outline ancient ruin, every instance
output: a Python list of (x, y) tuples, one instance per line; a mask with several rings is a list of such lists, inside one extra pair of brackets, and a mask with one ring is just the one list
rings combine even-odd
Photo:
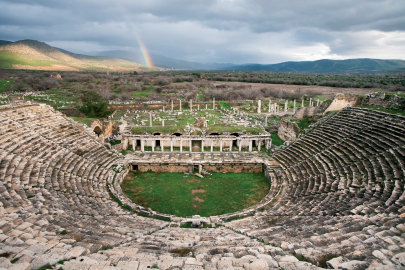
[[(48, 265), (65, 269), (319, 269), (326, 267), (344, 269), (399, 269), (405, 266), (404, 240), (401, 235), (405, 230), (404, 182), (405, 170), (405, 117), (372, 110), (346, 106), (338, 112), (326, 114), (302, 133), (292, 130), (289, 121), (279, 125), (288, 142), (280, 146), (275, 146), (268, 128), (275, 114), (292, 115), (300, 113), (295, 101), (286, 101), (281, 110), (269, 103), (269, 108), (262, 111), (259, 102), (254, 115), (249, 116), (236, 107), (213, 110), (214, 100), (211, 107), (189, 103), (190, 110), (173, 110), (172, 102), (166, 110), (150, 111), (129, 110), (122, 115), (119, 135), (108, 138), (100, 132), (108, 129), (99, 122), (93, 122), (91, 128), (76, 122), (47, 105), (32, 103), (18, 103), (2, 106), (0, 112), (1, 129), (0, 160), (1, 217), (0, 222), (0, 267), (7, 269), (36, 269)], [(232, 213), (206, 217), (196, 215), (185, 218), (158, 212), (134, 203), (122, 192), (120, 184), (129, 171), (178, 172), (202, 174), (208, 172), (264, 172), (272, 186), (266, 196), (254, 206)], [(109, 149), (104, 144), (113, 140), (121, 140)], [(311, 101), (311, 109), (322, 105)], [(118, 151), (126, 151), (125, 157)]]

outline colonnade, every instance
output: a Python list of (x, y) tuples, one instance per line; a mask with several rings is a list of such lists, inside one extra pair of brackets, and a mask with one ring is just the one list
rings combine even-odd
[(205, 152), (205, 147), (209, 149), (209, 152), (214, 152), (214, 147), (219, 148), (219, 152), (223, 152), (226, 148), (231, 152), (233, 151), (235, 140), (236, 142), (236, 147), (238, 152), (242, 152), (242, 148), (248, 148), (249, 153), (253, 151), (254, 143), (259, 152), (263, 145), (267, 150), (271, 148), (272, 141), (270, 135), (242, 136), (239, 137), (235, 136), (202, 136), (204, 137), (196, 136), (162, 136), (142, 135), (140, 136), (133, 136), (123, 137), (123, 149), (127, 149), (129, 145), (132, 145), (132, 150), (135, 151), (136, 147), (140, 146), (141, 152), (145, 152), (145, 146), (151, 147), (152, 152), (155, 152), (156, 142), (159, 141), (161, 150), (159, 151), (164, 152), (165, 147), (170, 147), (170, 152), (174, 152), (174, 144), (178, 145), (180, 152), (183, 152), (184, 144), (188, 145), (188, 152), (193, 152), (193, 141), (201, 143), (201, 150), (196, 152)]

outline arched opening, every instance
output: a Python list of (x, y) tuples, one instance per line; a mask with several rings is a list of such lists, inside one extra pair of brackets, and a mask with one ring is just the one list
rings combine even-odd
[(209, 134), (211, 136), (218, 136), (221, 134), (214, 132)]
[(93, 131), (97, 134), (98, 137), (102, 132), (101, 128), (98, 126), (96, 126)]
[(162, 134), (160, 133), (153, 133), (154, 136), (158, 136)]
[(239, 137), (239, 133), (232, 133), (229, 135)]
[(182, 134), (180, 133), (173, 133), (172, 136), (182, 136)]

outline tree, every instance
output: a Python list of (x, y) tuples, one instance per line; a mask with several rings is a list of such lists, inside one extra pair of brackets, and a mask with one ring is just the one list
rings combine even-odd
[(82, 95), (81, 99), (84, 104), (83, 105), (80, 109), (80, 112), (84, 113), (87, 117), (93, 118), (100, 117), (106, 117), (112, 113), (113, 112), (108, 110), (108, 102), (104, 100), (103, 100), (101, 95), (93, 91), (88, 91)]

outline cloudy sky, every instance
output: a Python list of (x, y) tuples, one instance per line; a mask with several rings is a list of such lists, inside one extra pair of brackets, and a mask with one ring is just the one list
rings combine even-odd
[(215, 0), (79, 0), (64, 1), (60, 0), (0, 0), (0, 39), (12, 41), (24, 39), (35, 39), (63, 49), (79, 53), (112, 50), (139, 50), (141, 41), (149, 52), (188, 61), (230, 63), (276, 63), (286, 61), (300, 61), (304, 60), (362, 58), (405, 59), (405, 0), (399, 0)]

